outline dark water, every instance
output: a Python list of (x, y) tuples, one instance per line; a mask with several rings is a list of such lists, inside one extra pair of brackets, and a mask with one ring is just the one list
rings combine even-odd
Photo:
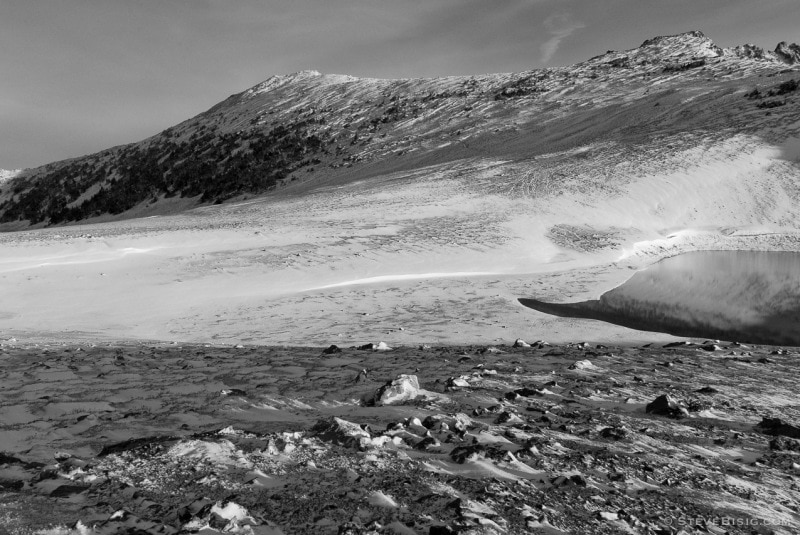
[(535, 299), (518, 299), (526, 307), (557, 316), (595, 319), (639, 330), (663, 332), (678, 336), (710, 338), (750, 343), (800, 346), (800, 253), (785, 252), (723, 251), (705, 251), (688, 253), (666, 259), (636, 274), (620, 286), (604, 294), (597, 300), (565, 304), (546, 303)]

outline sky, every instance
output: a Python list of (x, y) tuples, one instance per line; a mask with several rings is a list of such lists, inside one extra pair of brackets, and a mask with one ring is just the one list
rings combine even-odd
[(245, 90), (271, 76), (310, 69), (331, 73), (383, 78), (422, 77), (510, 72), (575, 63), (607, 51), (635, 48), (648, 38), (699, 29), (721, 46), (751, 43), (772, 50), (779, 41), (800, 42), (800, 3), (796, 0), (61, 0), (1, 0), (0, 5), (0, 170), (32, 167), (143, 139), (206, 110), (229, 95)]

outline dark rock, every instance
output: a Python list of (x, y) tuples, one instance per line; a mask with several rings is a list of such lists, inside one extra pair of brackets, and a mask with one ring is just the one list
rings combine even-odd
[(800, 451), (800, 441), (790, 438), (779, 436), (769, 441), (769, 449), (776, 451)]
[(330, 417), (332, 418), (319, 420), (310, 430), (311, 434), (326, 442), (330, 442), (350, 448), (365, 449), (371, 437), (369, 431), (354, 423), (335, 417)]
[(622, 426), (618, 427), (614, 426), (612, 427), (607, 427), (603, 429), (599, 433), (601, 437), (615, 440), (619, 440), (623, 439), (627, 436), (628, 432), (626, 428)]
[(779, 436), (784, 436), (792, 438), (800, 438), (800, 427), (785, 423), (779, 418), (770, 418), (764, 417), (760, 423), (756, 427), (756, 429), (767, 435)]
[(571, 476), (559, 476), (555, 478), (551, 479), (551, 484), (556, 487), (571, 486), (575, 486), (586, 487), (587, 483), (586, 479), (580, 474), (576, 474)]
[(106, 446), (103, 447), (97, 457), (102, 457), (110, 454), (114, 454), (135, 449), (157, 445), (172, 441), (177, 441), (178, 438), (170, 436), (153, 436), (149, 437), (132, 438), (125, 441)]
[(495, 421), (495, 423), (500, 424), (508, 423), (513, 424), (520, 424), (525, 422), (518, 415), (512, 412), (506, 411), (502, 411), (498, 416)]
[(0, 489), (10, 491), (17, 491), (21, 490), (24, 486), (24, 481), (20, 480), (8, 479), (4, 479), (0, 478)]
[(663, 346), (663, 348), (667, 348), (684, 347), (694, 345), (690, 342), (686, 341), (679, 341), (681, 342), (676, 342), (668, 343)]
[(422, 424), (425, 428), (430, 429), (434, 428), (435, 426), (443, 421), (445, 417), (442, 415), (428, 415), (422, 422)]
[(58, 487), (51, 491), (49, 495), (51, 497), (68, 497), (76, 494), (80, 494), (90, 488), (88, 485), (78, 485), (66, 484)]
[(323, 350), (323, 354), (329, 355), (332, 354), (337, 354), (342, 352), (342, 351), (339, 347), (335, 345), (330, 345), (327, 349)]
[(658, 415), (662, 415), (674, 418), (680, 418), (688, 415), (688, 410), (668, 394), (665, 394), (660, 396), (646, 406), (646, 412)]
[(441, 445), (438, 440), (433, 437), (428, 436), (424, 438), (418, 442), (414, 445), (414, 449), (419, 450), (426, 450), (430, 448), (437, 447)]
[(718, 390), (714, 388), (709, 386), (706, 386), (701, 388), (696, 391), (698, 393), (710, 395), (719, 393), (719, 391)]
[(450, 452), (450, 456), (453, 461), (459, 464), (463, 464), (466, 460), (474, 455), (477, 456), (482, 456), (497, 460), (505, 458), (506, 451), (496, 446), (480, 444), (475, 443), (463, 446), (458, 446)]

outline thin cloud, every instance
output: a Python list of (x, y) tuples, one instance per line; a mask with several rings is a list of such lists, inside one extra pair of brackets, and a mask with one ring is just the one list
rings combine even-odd
[(544, 25), (551, 37), (541, 46), (542, 57), (541, 55), (541, 63), (546, 64), (553, 58), (563, 40), (571, 35), (577, 30), (585, 27), (586, 25), (579, 21), (574, 21), (569, 14), (553, 14), (544, 21)]

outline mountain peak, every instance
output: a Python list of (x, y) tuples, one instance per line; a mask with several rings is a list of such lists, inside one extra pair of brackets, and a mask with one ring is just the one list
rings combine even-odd
[(698, 30), (693, 30), (688, 32), (672, 35), (655, 37), (644, 41), (638, 50), (644, 52), (652, 53), (667, 57), (671, 56), (686, 55), (705, 57), (718, 57), (724, 54), (722, 49), (718, 46), (702, 32)]

